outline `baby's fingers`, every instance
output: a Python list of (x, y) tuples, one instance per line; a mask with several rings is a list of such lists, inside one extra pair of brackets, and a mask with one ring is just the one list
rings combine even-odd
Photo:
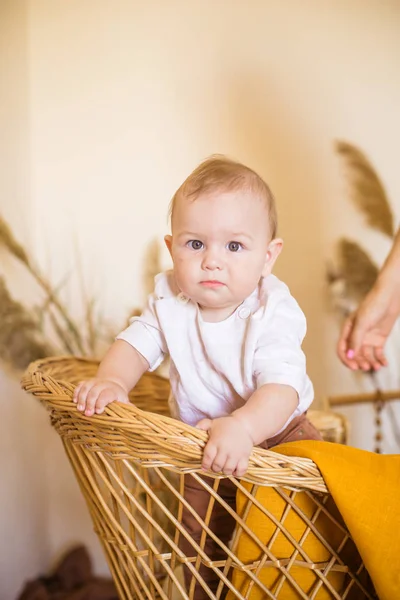
[(228, 457), (222, 470), (224, 474), (228, 476), (232, 475), (235, 471), (239, 463), (238, 462), (237, 458), (232, 457)]
[[(94, 380), (89, 380), (80, 383), (77, 388), (74, 401), (77, 403), (77, 409), (82, 412), (86, 412), (89, 396), (91, 393), (91, 406), (93, 402), (93, 394), (97, 397), (99, 393), (98, 388)], [(95, 391), (97, 387), (97, 392)]]
[(93, 382), (90, 380), (79, 383), (75, 390), (73, 400), (77, 405), (77, 409), (80, 411), (84, 411), (86, 406), (87, 395), (93, 386)]
[(233, 473), (234, 476), (238, 477), (242, 477), (246, 472), (248, 468), (248, 458), (244, 458), (240, 459), (234, 472)]
[(78, 402), (78, 398), (84, 382), (80, 382), (74, 389), (73, 398), (72, 398), (74, 403), (76, 403)]
[(227, 460), (227, 456), (226, 452), (221, 449), (217, 452), (217, 453), (211, 465), (211, 470), (216, 473), (224, 472), (224, 465), (226, 464)]
[(215, 458), (217, 454), (217, 447), (212, 443), (208, 442), (204, 450), (202, 462), (202, 468), (205, 470), (210, 470)]
[(116, 395), (114, 391), (109, 389), (103, 389), (98, 396), (97, 400), (95, 404), (95, 410), (96, 414), (101, 414), (104, 412), (104, 408), (109, 404), (116, 400), (120, 400)]
[[(103, 390), (100, 386), (93, 386), (87, 394), (86, 399), (86, 404), (84, 412), (86, 416), (91, 416), (94, 414), (95, 410), (99, 397)], [(114, 394), (113, 399), (116, 398)]]
[(201, 420), (196, 424), (196, 427), (205, 431), (209, 431), (210, 428), (212, 424), (212, 420), (207, 418), (205, 418)]

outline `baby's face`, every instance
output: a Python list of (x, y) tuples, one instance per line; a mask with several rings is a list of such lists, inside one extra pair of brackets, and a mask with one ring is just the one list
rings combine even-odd
[(172, 227), (172, 237), (166, 236), (166, 242), (173, 260), (175, 279), (180, 290), (199, 305), (206, 319), (218, 321), (227, 317), (255, 290), (261, 277), (269, 274), (281, 247), (280, 240), (271, 242), (267, 207), (264, 202), (243, 191), (234, 192), (216, 192), (201, 196), (193, 201), (182, 198), (174, 208)]

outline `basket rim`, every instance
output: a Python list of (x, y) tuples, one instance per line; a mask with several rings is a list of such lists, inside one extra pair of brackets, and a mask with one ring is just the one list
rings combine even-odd
[[(64, 355), (47, 357), (34, 361), (28, 366), (21, 379), (21, 388), (36, 397), (53, 413), (59, 414), (81, 423), (90, 423), (93, 430), (116, 429), (130, 436), (139, 434), (149, 439), (154, 438), (158, 450), (162, 449), (163, 461), (167, 467), (170, 458), (172, 468), (179, 453), (184, 461), (189, 451), (193, 463), (191, 469), (184, 472), (197, 472), (215, 478), (221, 478), (226, 476), (201, 469), (201, 458), (203, 449), (208, 439), (208, 433), (171, 417), (140, 409), (133, 404), (114, 402), (108, 405), (102, 414), (88, 417), (79, 412), (72, 400), (75, 385), (61, 377), (45, 372), (55, 365), (68, 364), (72, 367), (76, 364), (98, 365), (99, 359)], [(293, 489), (307, 489), (325, 494), (329, 491), (317, 466), (311, 459), (284, 455), (274, 450), (267, 450), (254, 446), (249, 459), (249, 469), (241, 480), (260, 485), (280, 485)], [(151, 379), (163, 382), (168, 381), (165, 377), (151, 372)]]

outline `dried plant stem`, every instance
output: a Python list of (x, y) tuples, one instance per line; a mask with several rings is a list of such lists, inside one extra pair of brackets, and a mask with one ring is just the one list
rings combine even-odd
[(3, 278), (0, 276), (0, 358), (17, 369), (25, 368), (32, 361), (54, 354), (54, 349), (43, 337), (38, 331), (37, 320), (23, 305), (13, 299), (9, 293)]
[(86, 354), (81, 334), (69, 316), (66, 309), (55, 294), (51, 286), (44, 278), (36, 267), (32, 265), (25, 250), (22, 245), (17, 242), (7, 222), (0, 216), (0, 243), (16, 258), (23, 263), (34, 279), (45, 292), (49, 303), (50, 303), (56, 308), (71, 334), (77, 350), (82, 354)]
[(56, 308), (65, 322), (68, 329), (70, 331), (77, 349), (82, 354), (86, 354), (81, 335), (74, 323), (69, 316), (67, 310), (55, 295), (50, 285), (34, 267), (28, 263), (26, 266), (33, 277), (46, 294), (49, 302)]
[(86, 324), (88, 339), (88, 344), (91, 355), (94, 355), (96, 350), (96, 338), (97, 340), (96, 329), (94, 323), (94, 307), (95, 301), (92, 299), (87, 301), (86, 306), (87, 306), (86, 311)]
[(85, 337), (89, 351), (92, 356), (95, 355), (96, 349), (97, 333), (94, 321), (94, 308), (95, 302), (94, 298), (89, 298), (86, 288), (86, 285), (82, 267), (82, 263), (80, 259), (81, 254), (78, 241), (75, 237), (75, 251), (76, 255), (77, 271), (79, 278), (81, 290), (82, 290), (83, 304), (86, 307), (85, 314), (86, 336)]
[(62, 342), (66, 351), (71, 354), (74, 354), (74, 346), (71, 342), (68, 335), (62, 328), (59, 324), (56, 317), (51, 309), (49, 309), (48, 312), (49, 319), (53, 327), (55, 332), (57, 333), (58, 337)]

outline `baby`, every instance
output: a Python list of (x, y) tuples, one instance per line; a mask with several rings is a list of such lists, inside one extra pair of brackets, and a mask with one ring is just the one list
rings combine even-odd
[[(155, 370), (168, 353), (170, 359), (171, 415), (210, 433), (201, 462), (203, 469), (239, 477), (245, 473), (253, 446), (271, 447), (284, 441), (322, 438), (305, 416), (313, 398), (313, 387), (306, 373), (306, 362), (301, 346), (306, 330), (305, 317), (285, 284), (270, 273), (282, 249), (282, 240), (276, 237), (277, 221), (275, 202), (269, 187), (254, 171), (223, 156), (214, 156), (199, 165), (175, 193), (171, 205), (171, 234), (164, 239), (173, 260), (173, 270), (156, 276), (155, 288), (141, 316), (133, 318), (129, 327), (119, 335), (101, 362), (96, 378), (77, 385), (74, 397), (78, 409), (88, 416), (102, 413), (106, 405), (113, 401), (128, 402), (128, 394), (146, 370)], [(203, 487), (189, 474), (185, 484), (185, 498), (203, 519), (210, 499)], [(235, 522), (226, 511), (223, 518), (217, 502), (209, 526), (226, 545), (229, 541)], [(198, 544), (202, 528), (186, 508), (183, 513), (183, 524)], [(234, 509), (235, 503), (235, 485), (230, 479), (222, 479), (219, 492)], [(202, 567), (200, 572), (214, 594), (220, 580), (213, 570)], [(215, 560), (227, 557), (209, 536), (204, 550)], [(192, 551), (189, 542), (181, 538), (180, 546), (189, 556)], [(193, 598), (209, 597), (198, 584)], [(185, 568), (186, 584), (190, 579), (189, 569)]]

